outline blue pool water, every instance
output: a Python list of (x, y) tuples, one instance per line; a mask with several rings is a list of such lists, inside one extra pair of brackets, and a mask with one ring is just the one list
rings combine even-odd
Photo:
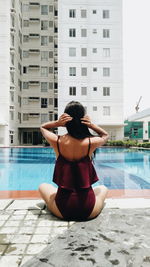
[[(39, 184), (44, 182), (48, 183), (52, 183), (52, 178), (55, 161), (55, 156), (53, 150), (50, 148), (0, 148), (0, 190), (37, 190)], [(100, 180), (97, 184), (104, 184), (110, 189), (150, 189), (150, 151), (138, 151), (130, 149), (114, 148), (110, 148), (104, 147), (97, 150), (96, 156), (94, 160), (95, 167)]]

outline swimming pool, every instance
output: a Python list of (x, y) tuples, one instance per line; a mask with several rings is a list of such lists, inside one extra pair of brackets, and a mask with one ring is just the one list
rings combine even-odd
[[(44, 182), (48, 183), (52, 183), (52, 177), (55, 161), (55, 156), (53, 150), (50, 148), (0, 148), (0, 191), (11, 190), (37, 190), (39, 185)], [(97, 150), (96, 156), (94, 160), (95, 167), (98, 175), (101, 180), (94, 185), (102, 184), (106, 185), (110, 189), (150, 189), (150, 151), (138, 151), (134, 149), (111, 148), (103, 147)]]

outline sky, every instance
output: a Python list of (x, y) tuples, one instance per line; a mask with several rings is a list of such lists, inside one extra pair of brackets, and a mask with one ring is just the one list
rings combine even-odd
[(135, 113), (135, 108), (136, 104), (141, 96), (142, 96), (139, 106), (140, 107), (139, 112), (147, 108), (150, 108), (150, 27), (150, 0), (123, 0), (123, 42), (124, 72), (124, 113), (125, 119), (126, 117)]

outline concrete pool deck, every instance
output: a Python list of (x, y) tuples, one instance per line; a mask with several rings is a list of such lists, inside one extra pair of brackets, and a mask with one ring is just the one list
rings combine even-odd
[(92, 266), (101, 267), (117, 266), (122, 267), (146, 267), (150, 266), (150, 233), (149, 229), (150, 221), (150, 198), (114, 199), (108, 198), (105, 202), (105, 207), (99, 216), (94, 220), (83, 222), (69, 222), (57, 219), (46, 209), (44, 209), (44, 202), (40, 199), (32, 200), (26, 199), (22, 200), (6, 199), (0, 200), (0, 267), (16, 267), (20, 266), (31, 267), (40, 266), (44, 267), (48, 266), (61, 267), (78, 267), (83, 266), (88, 267)]

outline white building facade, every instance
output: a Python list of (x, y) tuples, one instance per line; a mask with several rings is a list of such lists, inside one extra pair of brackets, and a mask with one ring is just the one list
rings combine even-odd
[(122, 51), (122, 1), (110, 0), (92, 0), (94, 1), (86, 0), (59, 0), (58, 11), (58, 27), (59, 31), (58, 46), (58, 111), (59, 115), (63, 112), (67, 103), (73, 100), (81, 102), (87, 110), (87, 113), (95, 123), (101, 126), (109, 132), (110, 139), (123, 139), (123, 97), (122, 64), (123, 66)]

